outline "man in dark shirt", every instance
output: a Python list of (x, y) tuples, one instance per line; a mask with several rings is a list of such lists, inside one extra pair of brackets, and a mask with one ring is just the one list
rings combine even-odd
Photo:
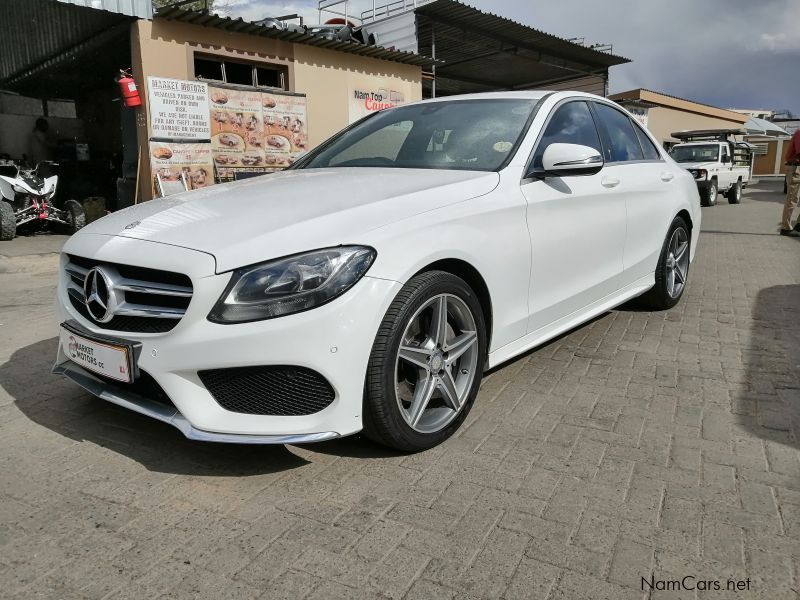
[(795, 224), (792, 229), (791, 221), (792, 215), (800, 200), (800, 129), (797, 129), (789, 142), (785, 158), (789, 170), (787, 175), (788, 189), (783, 211), (780, 234), (786, 236), (796, 237), (800, 236), (800, 218)]

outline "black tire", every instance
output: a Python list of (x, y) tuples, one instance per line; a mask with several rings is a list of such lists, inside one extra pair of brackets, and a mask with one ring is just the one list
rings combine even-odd
[(16, 234), (16, 221), (15, 212), (12, 206), (7, 201), (0, 201), (0, 241), (8, 241), (13, 239)]
[(717, 181), (716, 179), (712, 179), (701, 200), (701, 205), (707, 207), (714, 206), (716, 203), (718, 192)]
[(741, 180), (737, 180), (731, 187), (726, 194), (729, 204), (739, 204), (741, 200), (742, 189), (742, 185)]
[[(486, 327), (480, 302), (474, 291), (461, 278), (444, 271), (429, 271), (412, 278), (400, 291), (388, 309), (376, 336), (366, 374), (363, 414), (365, 436), (379, 443), (405, 452), (417, 452), (436, 446), (448, 438), (457, 430), (468, 414), (479, 390), (486, 356)], [(402, 416), (396, 394), (395, 367), (401, 341), (408, 323), (422, 306), (432, 298), (441, 294), (451, 294), (464, 302), (471, 313), (475, 323), (477, 336), (477, 364), (474, 377), (460, 409), (453, 420), (439, 430), (431, 433), (422, 433), (412, 428)]]
[(86, 222), (85, 212), (81, 204), (75, 200), (65, 200), (63, 209), (66, 213), (67, 229), (70, 234), (74, 234), (85, 226)]
[[(686, 250), (687, 254), (691, 254), (691, 232), (683, 218), (677, 216), (672, 222), (664, 241), (655, 272), (655, 285), (641, 297), (642, 303), (653, 310), (667, 310), (678, 304), (685, 289), (685, 284), (676, 297), (671, 296), (667, 289), (668, 284), (667, 261), (670, 240), (677, 229), (682, 228), (686, 234), (689, 245)], [(687, 280), (689, 273), (689, 265), (687, 260), (686, 271)]]

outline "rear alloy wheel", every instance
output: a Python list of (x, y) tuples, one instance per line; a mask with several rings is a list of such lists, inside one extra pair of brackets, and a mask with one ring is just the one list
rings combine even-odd
[(727, 193), (727, 197), (729, 204), (739, 204), (741, 200), (742, 187), (741, 180), (737, 180), (730, 188)]
[(685, 289), (688, 279), (691, 240), (688, 227), (682, 217), (676, 217), (672, 223), (662, 249), (655, 273), (655, 286), (642, 297), (646, 304), (655, 309), (660, 310), (672, 308), (678, 303)]
[(463, 280), (449, 273), (433, 271), (414, 277), (401, 291), (387, 312), (376, 338), (367, 374), (364, 409), (365, 434), (376, 441), (404, 451), (420, 451), (439, 444), (455, 432), (468, 413), (479, 389), (485, 358), (486, 336), (482, 310), (475, 294)]

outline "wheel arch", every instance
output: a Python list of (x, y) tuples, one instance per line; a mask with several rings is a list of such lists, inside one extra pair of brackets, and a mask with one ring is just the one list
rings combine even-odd
[(413, 276), (426, 272), (436, 270), (448, 272), (464, 280), (476, 294), (480, 303), (483, 313), (487, 336), (487, 352), (491, 345), (493, 326), (493, 313), (491, 295), (485, 280), (478, 270), (470, 263), (461, 259), (449, 258), (435, 261), (418, 270)]
[(684, 208), (677, 213), (676, 217), (681, 217), (686, 223), (689, 228), (689, 232), (691, 235), (694, 225), (691, 216), (688, 210)]

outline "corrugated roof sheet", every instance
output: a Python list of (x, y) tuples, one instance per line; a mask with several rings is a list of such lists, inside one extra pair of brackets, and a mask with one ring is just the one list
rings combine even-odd
[(537, 50), (564, 59), (578, 62), (589, 65), (608, 67), (631, 62), (628, 58), (592, 49), (501, 16), (482, 11), (457, 0), (436, 0), (419, 6), (415, 9), (416, 13), (446, 24), (453, 27), (462, 27), (471, 31), (479, 30), (482, 35), (500, 40), (507, 40), (510, 44)]
[(1, 0), (0, 5), (0, 37), (3, 41), (3, 49), (0, 53), (0, 87), (26, 70), (36, 67), (58, 55), (124, 22), (129, 22), (136, 18), (102, 10), (89, 9), (52, 0)]
[(151, 19), (153, 14), (152, 0), (56, 0), (60, 2), (95, 9), (99, 9), (144, 19)]
[(369, 46), (354, 42), (345, 42), (333, 40), (317, 35), (286, 30), (282, 30), (265, 25), (249, 22), (239, 18), (233, 18), (173, 7), (159, 10), (155, 13), (155, 18), (182, 22), (229, 31), (318, 47), (351, 54), (417, 66), (430, 66), (434, 62), (431, 58), (409, 52), (402, 52), (388, 49), (378, 46)]

